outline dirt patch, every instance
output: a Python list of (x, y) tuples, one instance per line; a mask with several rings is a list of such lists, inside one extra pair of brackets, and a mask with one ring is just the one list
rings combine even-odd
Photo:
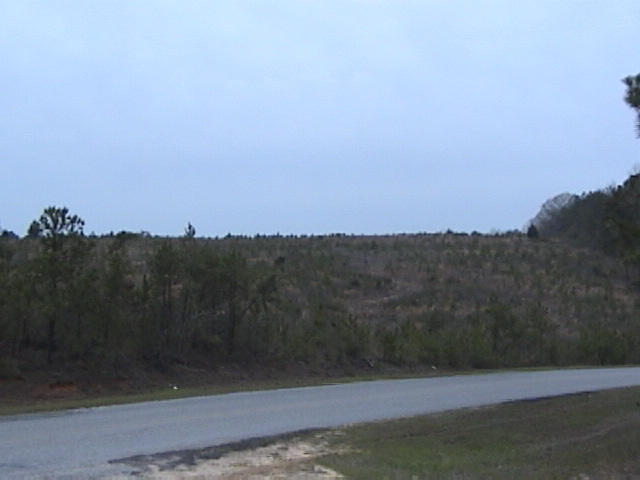
[(255, 480), (284, 478), (298, 480), (340, 479), (344, 477), (337, 472), (320, 465), (317, 461), (320, 457), (339, 452), (329, 447), (329, 439), (341, 433), (335, 431), (322, 431), (310, 435), (298, 433), (262, 439), (254, 439), (241, 442), (198, 450), (192, 450), (173, 452), (157, 455), (133, 457), (117, 461), (132, 466), (137, 470), (136, 477), (152, 480), (187, 479)]
[(68, 398), (77, 396), (79, 393), (79, 388), (74, 382), (63, 382), (57, 381), (46, 385), (40, 385), (34, 388), (32, 392), (33, 397), (37, 399), (49, 399)]

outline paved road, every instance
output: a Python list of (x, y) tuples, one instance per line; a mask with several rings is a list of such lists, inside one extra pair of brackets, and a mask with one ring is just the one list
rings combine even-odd
[(344, 424), (407, 416), (473, 406), (478, 406), (507, 401), (636, 385), (640, 385), (640, 367), (607, 369), (587, 369), (535, 372), (514, 372), (419, 379), (391, 380), (231, 394), (75, 410), (64, 412), (0, 417), (0, 478), (83, 478), (130, 472), (130, 467), (109, 461), (134, 455), (211, 446), (249, 438), (272, 435), (309, 428), (330, 427)]

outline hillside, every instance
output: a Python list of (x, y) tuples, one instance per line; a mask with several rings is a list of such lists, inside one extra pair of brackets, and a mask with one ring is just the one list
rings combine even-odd
[(533, 240), (515, 232), (503, 235), (429, 234), (384, 236), (228, 237), (223, 239), (159, 238), (127, 233), (99, 238), (70, 234), (49, 238), (2, 239), (0, 281), (0, 377), (27, 379), (36, 372), (74, 379), (85, 377), (128, 378), (136, 371), (173, 373), (176, 368), (214, 371), (230, 364), (249, 370), (269, 366), (279, 369), (294, 366), (305, 372), (351, 371), (392, 365), (399, 367), (480, 368), (547, 365), (637, 363), (640, 359), (640, 328), (636, 323), (637, 294), (629, 284), (624, 264), (612, 257), (559, 240)]

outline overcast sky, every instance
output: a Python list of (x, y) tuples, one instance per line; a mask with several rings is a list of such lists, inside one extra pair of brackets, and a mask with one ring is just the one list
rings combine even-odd
[(521, 228), (547, 198), (564, 191), (579, 193), (622, 181), (640, 159), (640, 141), (635, 138), (633, 111), (624, 105), (622, 77), (640, 72), (640, 0), (563, 1), (291, 0), (168, 1), (148, 0), (55, 1), (0, 0), (0, 227), (22, 234), (47, 205), (65, 206), (86, 220), (86, 232), (149, 231), (155, 234), (181, 234), (189, 220), (201, 235), (299, 233), (387, 233), (454, 230), (483, 232)]

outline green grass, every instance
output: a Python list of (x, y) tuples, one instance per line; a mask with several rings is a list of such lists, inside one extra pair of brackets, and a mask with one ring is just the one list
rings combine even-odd
[(465, 410), (414, 418), (355, 426), (344, 429), (344, 435), (332, 440), (334, 447), (345, 448), (351, 452), (324, 457), (319, 463), (345, 474), (350, 479), (425, 479), (496, 478), (501, 479), (524, 478), (540, 479), (569, 478), (640, 478), (640, 388), (631, 388)]

